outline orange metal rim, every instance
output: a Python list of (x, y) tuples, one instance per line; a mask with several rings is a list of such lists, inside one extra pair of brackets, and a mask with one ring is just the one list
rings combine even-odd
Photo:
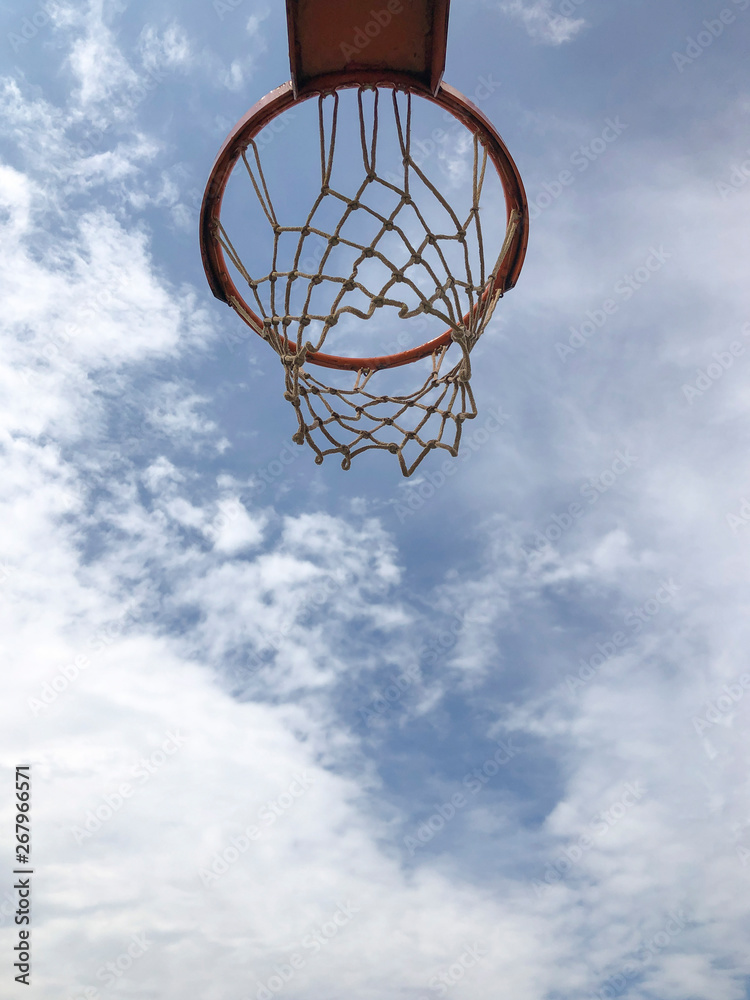
[[(243, 149), (269, 123), (289, 109), (317, 95), (331, 93), (336, 90), (364, 86), (393, 88), (418, 95), (444, 108), (473, 133), (478, 134), (500, 178), (505, 195), (507, 220), (515, 210), (519, 221), (511, 245), (492, 286), (486, 289), (484, 296), (507, 291), (515, 285), (524, 261), (528, 240), (529, 216), (527, 200), (519, 171), (499, 134), (482, 112), (457, 90), (443, 83), (435, 93), (405, 74), (358, 70), (350, 74), (338, 73), (329, 78), (317, 78), (312, 86), (295, 95), (291, 82), (275, 89), (258, 102), (237, 124), (224, 143), (215, 161), (204, 193), (200, 218), (200, 242), (202, 259), (208, 282), (214, 296), (230, 305), (235, 299), (247, 315), (237, 314), (262, 337), (263, 321), (249, 306), (237, 288), (227, 266), (223, 251), (216, 234), (224, 192), (233, 169)], [(447, 330), (441, 336), (414, 348), (396, 354), (367, 358), (349, 358), (315, 352), (308, 353), (306, 360), (321, 367), (356, 371), (365, 370), (373, 371), (401, 366), (429, 356), (451, 343), (451, 331)], [(289, 353), (296, 353), (296, 344), (286, 339)]]

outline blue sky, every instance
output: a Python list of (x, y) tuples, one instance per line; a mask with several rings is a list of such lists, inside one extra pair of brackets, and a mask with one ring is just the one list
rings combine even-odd
[[(534, 216), (525, 268), (472, 355), (479, 416), (467, 425), (456, 474), (440, 482), (431, 455), (407, 481), (390, 455), (362, 455), (347, 472), (290, 442), (296, 428), (277, 358), (257, 337), (234, 343), (240, 320), (208, 291), (196, 242), (199, 203), (216, 151), (236, 119), (289, 75), (283, 5), (242, 0), (233, 7), (123, 2), (2, 6), (0, 211), (3, 296), (1, 537), (3, 829), (10, 829), (13, 767), (33, 764), (34, 957), (31, 989), (12, 983), (11, 852), (4, 845), (0, 924), (6, 995), (62, 1000), (131, 996), (151, 1000), (344, 1000), (497, 1000), (740, 1000), (748, 995), (748, 624), (750, 303), (746, 292), (750, 180), (749, 2), (454, 1), (445, 80), (477, 100), (503, 136), (522, 173)], [(456, 145), (432, 160), (460, 186), (466, 151)], [(274, 161), (295, 209), (297, 163)]]

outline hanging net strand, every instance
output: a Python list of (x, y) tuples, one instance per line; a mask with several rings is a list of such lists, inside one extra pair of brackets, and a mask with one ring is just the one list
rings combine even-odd
[[(410, 477), (428, 452), (439, 447), (457, 456), (463, 422), (476, 416), (469, 355), (487, 325), (503, 289), (496, 279), (519, 226), (519, 212), (511, 211), (503, 243), (493, 268), (487, 273), (485, 244), (480, 217), (480, 203), (485, 181), (488, 152), (474, 133), (470, 211), (461, 219), (413, 157), (411, 146), (412, 94), (405, 94), (405, 110), (394, 87), (391, 105), (404, 174), (400, 185), (377, 174), (380, 91), (360, 86), (357, 95), (358, 128), (364, 176), (353, 197), (339, 192), (332, 184), (339, 118), (339, 92), (318, 97), (318, 114), (321, 190), (302, 226), (280, 225), (254, 138), (241, 153), (242, 162), (273, 235), (272, 269), (261, 278), (252, 278), (220, 220), (215, 232), (224, 252), (248, 286), (263, 328), (234, 296), (229, 303), (277, 352), (285, 368), (285, 397), (295, 409), (299, 426), (292, 440), (310, 445), (319, 465), (327, 455), (340, 454), (344, 470), (359, 453), (382, 448), (397, 456), (403, 474)], [(350, 388), (336, 388), (325, 384), (305, 367), (308, 354), (321, 351), (330, 332), (346, 313), (365, 321), (385, 306), (396, 310), (400, 320), (430, 315), (446, 326), (461, 355), (449, 371), (441, 371), (450, 343), (433, 352), (430, 373), (419, 388), (403, 396), (377, 395), (371, 385), (375, 371), (359, 369)], [(437, 203), (453, 231), (436, 234), (413, 196), (414, 182)], [(360, 212), (376, 223), (376, 233), (367, 246), (354, 241), (348, 219)], [(316, 269), (303, 271), (304, 245), (311, 236), (326, 242)], [(388, 278), (375, 292), (368, 288), (362, 275), (372, 260), (384, 268)], [(367, 203), (368, 194), (386, 191), (396, 200), (389, 215)], [(290, 233), (297, 239), (288, 270), (282, 270), (281, 240)], [(329, 208), (340, 201), (341, 214), (333, 227), (319, 222), (323, 207)], [(353, 260), (342, 274), (335, 273), (336, 247), (352, 252)], [(456, 274), (445, 251), (457, 246), (465, 275)], [(363, 91), (373, 91), (369, 124)], [(403, 253), (394, 253), (393, 239), (403, 244)], [(321, 311), (322, 291), (328, 294), (326, 310)]]

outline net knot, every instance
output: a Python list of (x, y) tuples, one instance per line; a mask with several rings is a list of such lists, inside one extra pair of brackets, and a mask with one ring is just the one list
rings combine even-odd
[[(299, 368), (305, 363), (307, 356), (307, 347), (305, 346), (293, 353), (289, 352), (281, 355), (281, 359), (284, 365), (291, 368)], [(298, 393), (294, 393), (292, 398), (296, 398)]]

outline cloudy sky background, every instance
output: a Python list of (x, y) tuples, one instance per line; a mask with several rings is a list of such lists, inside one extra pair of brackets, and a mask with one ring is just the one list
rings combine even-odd
[[(2, 943), (4, 995), (54, 1000), (126, 996), (157, 1000), (344, 1000), (498, 999), (740, 1000), (750, 996), (748, 752), (748, 557), (750, 553), (748, 224), (750, 220), (750, 3), (507, 0), (453, 3), (446, 80), (480, 102), (517, 159), (535, 215), (525, 270), (474, 353), (479, 417), (468, 427), (456, 474), (435, 490), (429, 458), (408, 481), (388, 455), (363, 456), (347, 471), (289, 443), (295, 428), (276, 357), (258, 340), (232, 344), (239, 320), (208, 292), (197, 247), (197, 213), (208, 170), (227, 131), (255, 100), (289, 77), (283, 5), (242, 0), (230, 9), (160, 2), (4, 5), (0, 195), (3, 354), (0, 363), (3, 462), (0, 573), (3, 657), (2, 826), (10, 834), (13, 767), (33, 764), (33, 987), (14, 984), (10, 839), (3, 835)], [(581, 149), (603, 135), (611, 121), (621, 133), (581, 169)], [(573, 334), (609, 299), (618, 307), (585, 341)], [(490, 412), (501, 408), (502, 428), (487, 431)]]

